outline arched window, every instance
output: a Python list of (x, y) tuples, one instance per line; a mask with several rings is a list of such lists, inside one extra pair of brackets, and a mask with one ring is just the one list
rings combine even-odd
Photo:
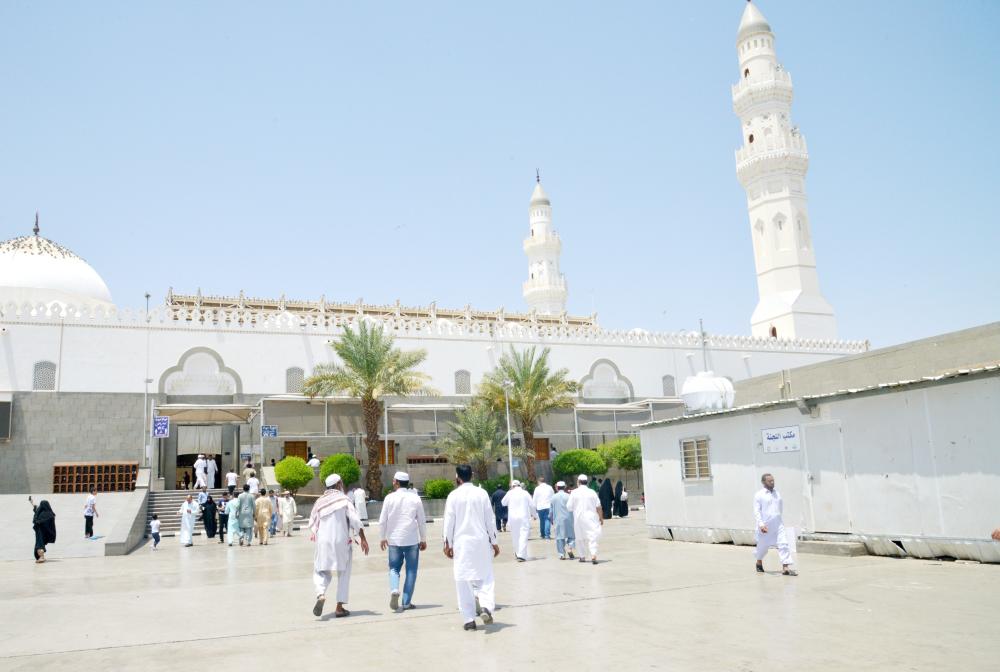
[(747, 79), (750, 73), (750, 70), (748, 68), (744, 70), (744, 77)]
[(778, 336), (777, 328), (775, 326), (771, 326), (770, 331), (770, 337), (776, 339)]
[(676, 390), (675, 377), (672, 375), (664, 375), (662, 378), (662, 388), (664, 397), (672, 397), (676, 396)]
[(471, 375), (469, 371), (465, 370), (459, 370), (454, 373), (455, 394), (460, 395), (467, 395), (471, 394)]
[(40, 361), (34, 364), (33, 375), (33, 382), (32, 389), (38, 391), (54, 391), (56, 378), (56, 364), (50, 361)]
[(754, 140), (754, 135), (752, 134), (751, 133), (748, 137), (748, 142), (751, 144), (753, 144)]
[(286, 370), (286, 393), (293, 394), (301, 394), (303, 389), (304, 379), (304, 370), (299, 367), (291, 367)]

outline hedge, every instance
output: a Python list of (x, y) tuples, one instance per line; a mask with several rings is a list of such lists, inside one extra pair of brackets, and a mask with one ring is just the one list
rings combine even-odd
[(424, 495), (429, 499), (445, 499), (451, 491), (455, 488), (455, 484), (452, 480), (446, 479), (429, 479), (423, 484)]

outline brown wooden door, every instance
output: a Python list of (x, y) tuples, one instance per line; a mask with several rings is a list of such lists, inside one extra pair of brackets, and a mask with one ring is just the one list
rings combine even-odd
[[(379, 463), (382, 465), (391, 465), (396, 464), (395, 450), (396, 448), (396, 442), (392, 440), (388, 440), (387, 442), (384, 441), (380, 442), (379, 457)], [(388, 447), (388, 455), (389, 459), (387, 463), (386, 458), (386, 443)]]
[(534, 460), (549, 460), (549, 438), (534, 438), (533, 442), (534, 444)]
[(304, 460), (308, 460), (308, 445), (306, 441), (284, 441), (284, 457), (299, 457)]

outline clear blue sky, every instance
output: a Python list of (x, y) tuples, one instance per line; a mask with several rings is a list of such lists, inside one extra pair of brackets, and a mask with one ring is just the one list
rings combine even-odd
[[(748, 333), (756, 290), (744, 194), (735, 177), (733, 151), (740, 143), (739, 122), (731, 110), (730, 86), (739, 77), (734, 43), (742, 0), (706, 2), (292, 2), (3, 2), (0, 14), (0, 238), (26, 234), (40, 209), (43, 234), (73, 249), (100, 271), (120, 306), (141, 306), (147, 288), (160, 303), (167, 290), (259, 296), (418, 304), (523, 310), (527, 204), (537, 166), (553, 202), (573, 314), (597, 311), (604, 326), (661, 330), (696, 328), (700, 316), (713, 333)], [(807, 185), (822, 287), (838, 314), (841, 336), (885, 345), (1000, 319), (998, 188), (1000, 184), (1000, 1), (759, 2), (776, 33), (779, 56), (796, 83), (793, 117), (809, 141), (812, 162)]]

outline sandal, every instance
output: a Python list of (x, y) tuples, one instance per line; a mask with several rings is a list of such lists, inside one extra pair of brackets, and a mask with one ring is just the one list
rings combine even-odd
[(798, 574), (796, 570), (786, 568), (782, 570), (782, 575), (789, 576), (798, 576)]

